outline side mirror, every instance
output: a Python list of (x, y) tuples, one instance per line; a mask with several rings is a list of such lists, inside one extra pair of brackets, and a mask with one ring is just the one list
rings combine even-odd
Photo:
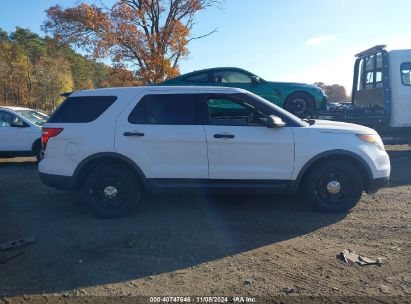
[(269, 115), (267, 119), (267, 127), (270, 128), (280, 128), (285, 126), (286, 124), (280, 117), (273, 115)]
[(11, 127), (19, 128), (23, 128), (28, 126), (24, 121), (20, 120), (16, 121), (12, 121), (11, 123)]
[(261, 78), (255, 75), (254, 75), (250, 78), (252, 79), (252, 83), (256, 84), (261, 83)]

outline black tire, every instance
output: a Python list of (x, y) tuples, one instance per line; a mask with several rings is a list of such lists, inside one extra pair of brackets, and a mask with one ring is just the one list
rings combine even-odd
[(131, 170), (123, 166), (106, 164), (98, 166), (86, 177), (82, 191), (82, 196), (84, 200), (95, 214), (101, 217), (108, 218), (115, 218), (124, 216), (130, 213), (138, 204), (141, 200), (142, 196), (142, 188), (135, 175)]
[(360, 173), (350, 162), (341, 160), (329, 160), (319, 164), (303, 179), (303, 186), (304, 194), (314, 208), (322, 212), (331, 213), (336, 213), (347, 212), (355, 206), (361, 198), (364, 187), (363, 179)]
[(303, 92), (296, 92), (298, 93), (291, 94), (286, 100), (284, 107), (286, 110), (297, 116), (302, 117), (306, 116), (307, 114), (311, 113), (315, 110), (315, 106), (314, 101), (311, 95), (308, 94)]
[(39, 140), (35, 142), (33, 146), (33, 151), (32, 151), (38, 162), (40, 162), (41, 161), (43, 157), (42, 150), (42, 146), (40, 141)]

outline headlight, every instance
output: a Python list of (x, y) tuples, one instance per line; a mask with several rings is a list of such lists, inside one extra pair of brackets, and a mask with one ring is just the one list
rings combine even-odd
[(356, 136), (361, 140), (370, 143), (375, 144), (380, 150), (384, 150), (384, 145), (379, 135), (375, 134), (356, 134)]

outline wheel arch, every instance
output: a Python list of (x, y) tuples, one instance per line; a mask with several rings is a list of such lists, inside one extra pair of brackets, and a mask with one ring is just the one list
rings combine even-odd
[(35, 147), (36, 149), (37, 145), (40, 145), (41, 147), (41, 138), (36, 138), (38, 139), (35, 139), (32, 145), (31, 150), (33, 152), (35, 152)]
[(344, 160), (350, 162), (354, 167), (358, 169), (363, 179), (364, 183), (364, 190), (367, 190), (372, 179), (372, 173), (371, 169), (365, 161), (358, 155), (352, 152), (338, 149), (339, 150), (332, 150), (323, 152), (317, 155), (311, 159), (303, 166), (298, 175), (295, 181), (292, 181), (289, 188), (293, 191), (297, 191), (301, 188), (301, 184), (303, 183), (304, 179), (310, 171), (321, 163), (325, 161), (334, 160)]
[(127, 157), (123, 155), (113, 152), (101, 152), (89, 156), (80, 162), (74, 172), (73, 176), (75, 180), (75, 186), (77, 189), (80, 188), (84, 181), (87, 176), (87, 173), (91, 171), (95, 167), (99, 165), (108, 164), (116, 164), (124, 166), (131, 169), (137, 178), (141, 183), (144, 189), (147, 189), (147, 182), (146, 177), (144, 173), (140, 167), (133, 161)]

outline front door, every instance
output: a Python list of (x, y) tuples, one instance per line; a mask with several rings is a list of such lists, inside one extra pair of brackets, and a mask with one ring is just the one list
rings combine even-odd
[(267, 128), (265, 124), (266, 114), (260, 109), (242, 100), (238, 96), (234, 98), (229, 95), (201, 95), (206, 106), (207, 117), (205, 127), (204, 125), (208, 147), (209, 171), (209, 179), (232, 180), (268, 180), (280, 183), (287, 184), (291, 178), (293, 170), (294, 154), (294, 139), (291, 127), (273, 128)]

